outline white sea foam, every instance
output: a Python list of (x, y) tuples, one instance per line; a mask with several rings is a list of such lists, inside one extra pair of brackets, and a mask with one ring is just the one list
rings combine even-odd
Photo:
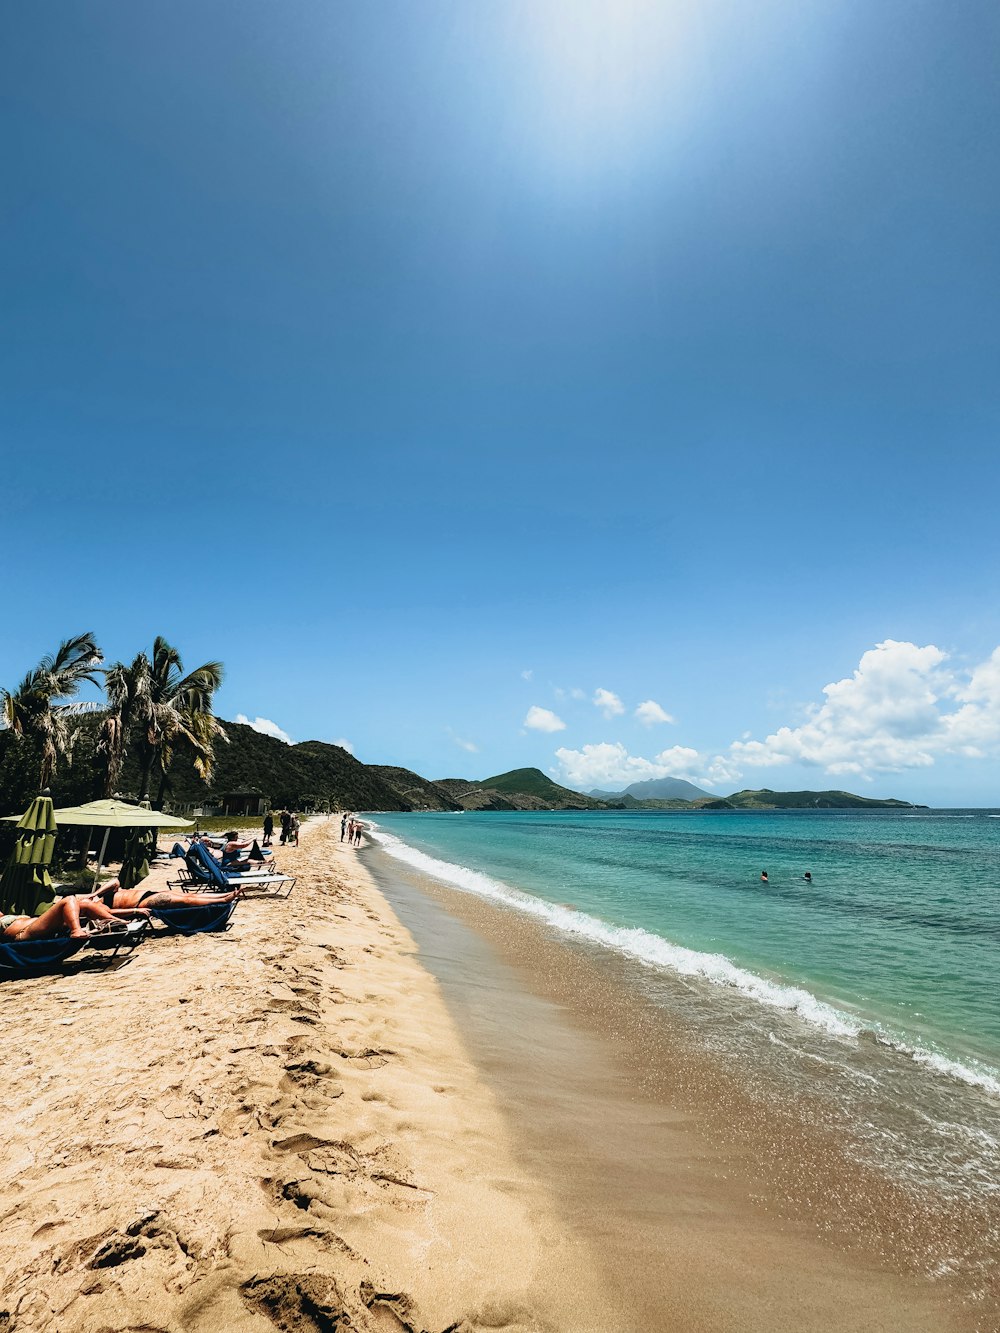
[(389, 854), (426, 873), (473, 894), (499, 902), (546, 921), (568, 935), (585, 938), (653, 966), (664, 968), (686, 977), (698, 977), (721, 986), (730, 987), (769, 1007), (798, 1013), (805, 1020), (837, 1036), (855, 1036), (862, 1026), (802, 988), (775, 982), (740, 967), (721, 954), (709, 954), (681, 946), (641, 928), (613, 926), (586, 913), (544, 901), (475, 870), (432, 857), (373, 824), (371, 832)]
[[(851, 1038), (873, 1030), (857, 1018), (835, 1008), (803, 988), (762, 977), (738, 965), (722, 954), (711, 954), (687, 948), (641, 928), (611, 925), (585, 912), (547, 902), (469, 867), (444, 861), (414, 847), (372, 822), (369, 832), (388, 854), (428, 875), (474, 895), (498, 902), (544, 921), (569, 936), (587, 939), (645, 964), (735, 990), (764, 1006), (794, 1013), (814, 1027), (838, 1037)], [(924, 1067), (1000, 1096), (1000, 1081), (992, 1071), (971, 1067), (932, 1051), (910, 1045), (883, 1032), (873, 1032), (878, 1041), (905, 1054)]]

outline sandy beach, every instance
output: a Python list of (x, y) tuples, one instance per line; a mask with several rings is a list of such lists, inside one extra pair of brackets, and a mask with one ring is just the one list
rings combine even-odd
[(622, 1085), (601, 1039), (573, 1018), (586, 1003), (600, 1019), (600, 1000), (559, 980), (552, 955), (518, 946), (556, 999), (532, 995), (523, 977), (506, 979), (496, 953), (419, 890), (400, 920), (355, 852), (339, 844), (339, 820), (318, 820), (305, 828), (300, 848), (278, 849), (279, 865), (299, 878), (290, 900), (240, 903), (228, 934), (152, 940), (120, 971), (19, 981), (2, 986), (8, 1031), (30, 1035), (4, 1058), (7, 1135), (3, 1144), (0, 1328), (28, 1333), (198, 1333), (335, 1330), (591, 1333), (610, 1330), (923, 1330), (935, 1333), (979, 1324), (874, 1256), (850, 1256), (791, 1219), (771, 1218), (748, 1196), (747, 1149), (705, 1135), (691, 1099), (681, 1108), (668, 1087), (691, 1070), (661, 1068), (661, 1089)]
[(288, 902), (244, 902), (226, 935), (152, 940), (119, 972), (17, 981), (2, 987), (7, 1030), (27, 1035), (4, 1055), (0, 1327), (22, 1333), (137, 1330), (188, 1333), (282, 1330), (596, 1329), (614, 1326), (581, 1246), (561, 1225), (550, 1198), (520, 1168), (500, 1115), (464, 1051), (431, 977), (413, 960), (413, 945), (329, 821), (307, 827), (300, 847), (279, 850), (279, 863), (300, 878)]

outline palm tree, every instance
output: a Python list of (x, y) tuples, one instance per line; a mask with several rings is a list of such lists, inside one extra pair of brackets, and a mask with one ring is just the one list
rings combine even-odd
[(118, 661), (104, 671), (107, 704), (97, 743), (97, 751), (103, 762), (102, 796), (111, 797), (118, 789), (129, 733), (136, 718), (147, 716), (151, 678), (151, 669), (148, 657), (140, 652), (130, 665)]
[(84, 633), (65, 640), (53, 655), (44, 657), (34, 669), (27, 674), (14, 691), (0, 690), (0, 711), (5, 725), (20, 739), (34, 743), (39, 748), (39, 790), (49, 786), (56, 768), (58, 756), (66, 751), (70, 736), (70, 720), (74, 713), (72, 705), (66, 704), (84, 682), (97, 684), (96, 669), (103, 657), (92, 633)]
[(140, 774), (139, 800), (148, 799), (154, 767), (159, 764), (161, 778), (158, 805), (162, 804), (169, 768), (179, 747), (192, 753), (196, 770), (205, 781), (209, 781), (214, 761), (214, 740), (228, 738), (213, 713), (213, 697), (223, 681), (222, 663), (210, 662), (185, 675), (179, 652), (160, 635), (155, 639), (151, 656), (141, 653), (128, 665), (116, 662), (106, 673), (109, 708), (102, 729), (100, 745), (105, 761), (105, 788), (110, 795), (117, 784), (126, 747), (133, 732), (137, 738)]

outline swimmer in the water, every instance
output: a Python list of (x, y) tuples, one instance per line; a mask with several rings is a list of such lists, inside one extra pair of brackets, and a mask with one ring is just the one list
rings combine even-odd
[(804, 880), (811, 883), (812, 881), (812, 877), (811, 872), (807, 871), (803, 875)]
[(768, 873), (766, 870), (762, 870), (760, 877), (761, 881), (765, 883), (769, 883)]

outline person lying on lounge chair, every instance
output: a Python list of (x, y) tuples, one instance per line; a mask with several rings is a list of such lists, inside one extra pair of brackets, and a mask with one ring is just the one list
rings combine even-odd
[(158, 908), (214, 906), (234, 900), (244, 895), (239, 887), (228, 893), (192, 893), (140, 887), (123, 889), (117, 878), (108, 881), (86, 901), (97, 902), (113, 915), (121, 916), (126, 914), (147, 915)]
[(103, 903), (72, 895), (56, 900), (53, 905), (37, 917), (10, 914), (0, 915), (0, 938), (17, 941), (43, 938), (66, 934), (75, 939), (87, 938), (89, 933), (81, 924), (81, 917), (103, 922), (118, 922), (119, 918)]

